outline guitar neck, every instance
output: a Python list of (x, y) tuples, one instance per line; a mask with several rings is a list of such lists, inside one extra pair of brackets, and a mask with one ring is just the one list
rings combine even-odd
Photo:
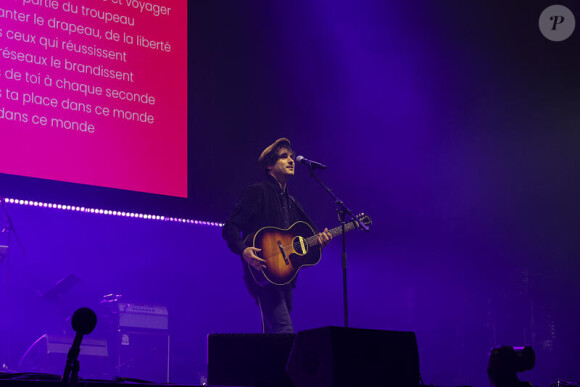
[[(305, 239), (307, 242), (309, 247), (311, 247), (315, 246), (319, 244), (317, 236), (319, 235), (317, 234)], [(329, 231), (333, 238), (342, 234), (342, 226), (338, 226), (330, 230)], [(352, 222), (347, 223), (344, 228), (346, 233), (347, 232), (355, 229), (358, 227), (353, 220)]]

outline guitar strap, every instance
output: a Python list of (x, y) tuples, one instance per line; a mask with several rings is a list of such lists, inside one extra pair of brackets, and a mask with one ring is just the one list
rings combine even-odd
[(300, 204), (291, 194), (288, 195), (290, 199), (298, 209), (304, 218), (313, 228), (316, 233), (318, 233), (319, 232), (316, 226), (312, 220), (308, 217)]

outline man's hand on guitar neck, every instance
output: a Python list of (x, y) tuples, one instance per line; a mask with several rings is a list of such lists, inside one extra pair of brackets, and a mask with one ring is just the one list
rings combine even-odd
[(328, 228), (325, 228), (323, 232), (318, 234), (317, 238), (320, 245), (323, 248), (327, 246), (332, 238), (332, 234), (329, 232)]
[(248, 247), (243, 250), (242, 254), (242, 258), (252, 267), (257, 270), (261, 270), (266, 268), (266, 261), (255, 254), (261, 251), (261, 249), (254, 247)]

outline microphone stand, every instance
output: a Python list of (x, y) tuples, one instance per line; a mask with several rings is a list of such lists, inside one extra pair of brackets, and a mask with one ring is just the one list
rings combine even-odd
[(66, 365), (61, 381), (62, 384), (74, 383), (74, 384), (78, 383), (78, 375), (80, 367), (78, 358), (80, 351), (80, 347), (84, 334), (77, 332), (74, 339), (73, 343), (67, 355)]
[(67, 355), (66, 366), (61, 380), (61, 384), (78, 384), (79, 375), (79, 362), (78, 358), (81, 350), (81, 345), (83, 337), (93, 331), (96, 326), (97, 318), (95, 312), (88, 308), (80, 308), (74, 312), (71, 321), (72, 326), (76, 333), (74, 339), (73, 343)]
[(11, 319), (12, 311), (10, 297), (10, 277), (9, 262), (10, 240), (12, 234), (13, 234), (18, 244), (23, 256), (27, 255), (22, 245), (6, 206), (6, 202), (4, 197), (0, 196), (0, 205), (6, 221), (5, 225), (0, 224), (0, 236), (4, 236), (0, 242), (0, 263), (4, 263), (4, 287), (3, 291), (4, 295), (4, 309), (6, 313), (6, 317), (4, 320), (6, 338), (3, 338), (2, 351), (1, 367), (0, 371), (6, 371), (9, 369), (8, 365), (11, 360), (11, 350), (9, 341), (11, 337)]
[[(343, 285), (343, 300), (344, 326), (348, 328), (348, 302), (347, 279), (347, 264), (346, 241), (346, 237), (345, 228), (347, 215), (355, 221), (356, 217), (352, 211), (347, 207), (343, 201), (336, 196), (332, 190), (319, 179), (314, 172), (314, 168), (309, 165), (310, 174), (334, 199), (337, 206), (336, 212), (342, 227), (342, 263)], [(369, 227), (362, 222), (358, 222), (359, 226), (365, 231), (369, 231)]]

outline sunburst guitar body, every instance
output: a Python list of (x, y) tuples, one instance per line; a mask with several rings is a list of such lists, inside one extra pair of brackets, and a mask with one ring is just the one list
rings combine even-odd
[[(261, 252), (257, 254), (265, 261), (266, 268), (258, 271), (249, 264), (248, 267), (256, 283), (261, 286), (265, 286), (269, 284), (280, 285), (285, 285), (291, 282), (296, 276), (301, 267), (316, 265), (321, 259), (321, 247), (318, 241), (318, 235), (308, 223), (300, 221), (295, 223), (287, 229), (272, 227), (265, 227), (259, 230), (255, 234), (248, 236), (245, 241), (247, 246), (259, 248)], [(345, 231), (349, 231), (360, 227), (358, 221), (370, 226), (371, 221), (368, 216), (361, 214), (356, 220), (345, 224)], [(342, 225), (329, 231), (333, 237), (342, 234)]]

